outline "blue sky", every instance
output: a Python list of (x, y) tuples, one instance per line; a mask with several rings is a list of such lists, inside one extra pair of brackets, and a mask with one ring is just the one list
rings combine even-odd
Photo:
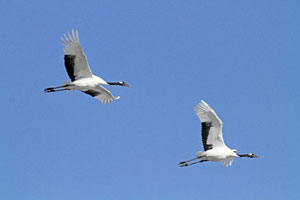
[[(136, 0), (122, 1), (27, 1), (1, 0), (0, 5), (1, 18), (0, 79), (1, 88), (0, 181), (1, 200), (60, 200), (103, 199), (107, 200), (124, 199), (136, 200), (169, 199), (175, 200), (192, 199), (299, 199), (299, 157), (300, 63), (300, 2), (295, 0), (285, 1), (274, 0), (266, 1), (215, 1), (140, 1)], [(78, 29), (81, 42), (93, 72), (107, 81), (126, 81), (132, 88), (106, 87), (116, 96), (121, 95), (120, 99), (109, 105), (105, 105), (90, 97), (77, 91), (51, 94), (42, 93), (44, 88), (57, 85), (69, 80), (64, 68), (62, 47), (60, 37), (74, 28)], [(226, 144), (242, 153), (252, 152), (261, 155), (261, 159), (235, 159), (231, 167), (225, 167), (218, 163), (204, 163), (186, 168), (178, 168), (177, 162), (195, 157), (196, 151), (203, 149), (200, 134), (200, 122), (192, 110), (202, 98), (217, 112), (224, 124), (223, 132)]]

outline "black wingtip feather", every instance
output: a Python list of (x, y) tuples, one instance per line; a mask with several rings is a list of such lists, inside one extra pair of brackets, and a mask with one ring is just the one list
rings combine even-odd
[(202, 128), (202, 141), (204, 148), (205, 151), (209, 150), (213, 148), (213, 145), (211, 144), (207, 144), (207, 140), (211, 126), (212, 126), (212, 123), (210, 122), (203, 122), (202, 124), (201, 122)]
[(66, 70), (72, 82), (73, 81), (75, 80), (74, 68), (75, 66), (75, 57), (77, 56), (73, 55), (65, 55), (64, 58)]

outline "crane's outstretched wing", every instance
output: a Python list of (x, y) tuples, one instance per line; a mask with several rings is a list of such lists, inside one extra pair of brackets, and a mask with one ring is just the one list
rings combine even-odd
[(69, 32), (67, 37), (66, 33), (61, 39), (64, 46), (65, 46), (64, 51), (64, 58), (66, 70), (71, 80), (74, 81), (79, 79), (92, 77), (92, 73), (88, 64), (87, 59), (85, 55), (82, 50), (80, 43), (78, 33), (76, 29), (76, 31), (72, 30), (72, 36)]
[(117, 97), (115, 98), (110, 92), (100, 85), (99, 85), (95, 87), (86, 91), (81, 91), (99, 100), (103, 103), (105, 104), (110, 103), (115, 99), (119, 99), (119, 97)]
[(196, 114), (199, 118), (201, 122), (202, 126), (202, 141), (204, 148), (205, 151), (216, 147), (220, 147), (225, 146), (222, 134), (222, 122), (215, 112), (207, 103), (202, 100), (201, 101), (194, 109)]

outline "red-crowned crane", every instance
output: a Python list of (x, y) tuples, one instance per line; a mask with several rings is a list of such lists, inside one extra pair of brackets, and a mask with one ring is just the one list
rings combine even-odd
[(60, 86), (56, 87), (46, 88), (44, 91), (48, 93), (50, 92), (54, 92), (67, 90), (71, 91), (72, 90), (79, 90), (99, 100), (104, 104), (111, 103), (114, 99), (118, 99), (120, 97), (114, 97), (108, 90), (100, 85), (118, 85), (122, 86), (131, 87), (123, 81), (115, 82), (107, 82), (92, 73), (90, 68), (86, 57), (82, 50), (80, 43), (78, 33), (76, 29), (76, 31), (72, 30), (72, 36), (69, 32), (68, 35), (64, 34), (64, 39), (62, 36), (62, 42), (64, 46), (64, 61), (67, 72), (72, 82), (65, 82)]
[(199, 118), (201, 122), (202, 126), (202, 141), (204, 148), (205, 152), (198, 151), (196, 154), (196, 158), (189, 160), (180, 162), (178, 166), (183, 167), (203, 162), (208, 161), (221, 162), (224, 166), (229, 166), (232, 164), (234, 157), (241, 157), (258, 158), (260, 157), (252, 153), (246, 154), (237, 154), (237, 150), (228, 148), (225, 144), (223, 139), (222, 130), (222, 122), (215, 112), (205, 101), (201, 100), (201, 101), (194, 109), (196, 114)]

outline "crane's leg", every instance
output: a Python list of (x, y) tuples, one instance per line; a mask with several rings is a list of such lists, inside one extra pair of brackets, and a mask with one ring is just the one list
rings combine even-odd
[(178, 166), (181, 167), (185, 167), (199, 163), (209, 161), (207, 160), (200, 160), (195, 162), (189, 163), (184, 163)]
[(67, 90), (71, 90), (66, 87), (68, 86), (59, 86), (57, 87), (52, 87), (44, 89), (44, 92), (48, 93), (51, 92), (55, 92)]
[(178, 165), (180, 165), (197, 159), (199, 158), (195, 158), (188, 160), (179, 162)]
[(205, 157), (203, 156), (199, 157), (198, 157), (188, 160), (179, 162), (178, 165), (181, 167), (192, 165), (197, 163), (207, 161), (205, 160), (200, 160), (196, 162), (190, 163), (192, 161), (203, 158)]

